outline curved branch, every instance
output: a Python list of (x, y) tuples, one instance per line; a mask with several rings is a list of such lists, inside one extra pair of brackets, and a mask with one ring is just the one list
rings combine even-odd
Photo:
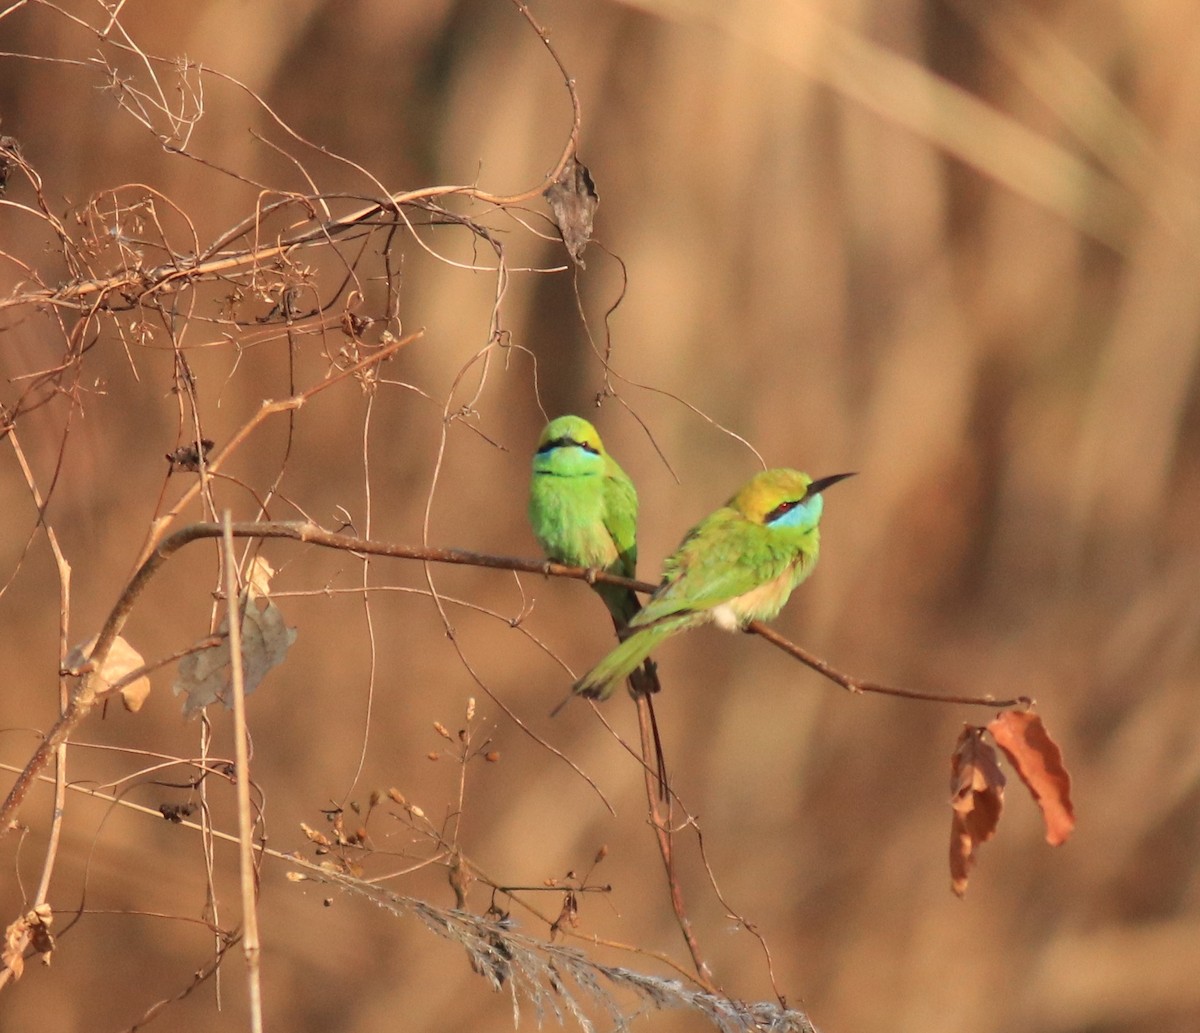
[[(66, 707), (14, 785), (0, 810), (0, 834), (7, 830), (36, 775), (46, 766), (55, 748), (66, 740), (98, 700), (97, 689), (93, 684), (94, 673), (102, 667), (113, 642), (124, 625), (139, 594), (172, 555), (191, 541), (218, 538), (225, 532), (218, 523), (195, 523), (170, 534), (150, 551), (119, 598), (100, 633), (81, 680)], [(229, 529), (234, 538), (289, 539), (322, 547), (371, 555), (507, 570), (624, 586), (642, 593), (654, 592), (654, 585), (609, 574), (593, 568), (574, 567), (550, 561), (491, 555), (455, 548), (425, 548), (378, 541), (327, 531), (310, 521), (236, 522)], [(761, 623), (753, 622), (747, 628), (850, 692), (891, 695), (920, 700), (994, 707), (1032, 706), (1032, 699), (1022, 696), (1000, 701), (991, 696), (943, 696), (881, 685), (844, 674)]]

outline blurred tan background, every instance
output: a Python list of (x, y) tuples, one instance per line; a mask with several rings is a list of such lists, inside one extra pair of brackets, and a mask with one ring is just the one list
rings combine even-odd
[[(1036, 809), (1014, 777), (997, 840), (985, 846), (964, 902), (950, 894), (947, 866), (949, 752), (964, 721), (985, 723), (992, 711), (848, 695), (759, 641), (703, 629), (662, 649), (660, 714), (674, 786), (699, 822), (722, 894), (768, 941), (780, 990), (826, 1033), (1170, 1033), (1200, 1029), (1200, 551), (1197, 362), (1200, 349), (1200, 6), (1185, 2), (829, 3), (581, 0), (535, 6), (582, 97), (581, 150), (601, 193), (595, 236), (627, 265), (627, 295), (610, 320), (618, 399), (596, 409), (605, 313), (622, 289), (619, 266), (595, 245), (575, 287), (565, 260), (533, 201), (521, 220), (460, 204), (498, 232), (512, 273), (497, 316), (515, 347), (454, 378), (489, 341), (496, 275), (448, 265), (402, 234), (393, 241), (402, 328), (426, 333), (389, 365), (373, 399), (346, 382), (300, 411), (289, 450), (282, 418), (267, 425), (230, 469), (261, 494), (283, 470), (277, 515), (418, 544), (445, 428), (445, 449), (428, 519), (430, 543), (532, 557), (524, 513), (529, 453), (546, 414), (587, 414), (640, 487), (642, 576), (651, 579), (682, 533), (759, 468), (742, 435), (773, 465), (862, 473), (829, 495), (820, 567), (776, 622), (781, 631), (853, 675), (929, 691), (1034, 696), (1074, 775), (1079, 831), (1063, 849), (1046, 847)], [(297, 823), (322, 827), (321, 809), (393, 785), (438, 822), (454, 804), (459, 776), (431, 722), (458, 728), (471, 695), (501, 761), (468, 765), (461, 848), (495, 880), (526, 885), (586, 869), (601, 843), (610, 853), (593, 876), (614, 892), (584, 898), (581, 930), (686, 959), (648, 826), (639, 769), (583, 705), (547, 719), (571, 676), (507, 621), (450, 606), (458, 646), (484, 686), (596, 779), (618, 813), (509, 721), (463, 666), (414, 563), (371, 562), (370, 594), (373, 652), (356, 559), (278, 542), (265, 547), (297, 645), (249, 703), (271, 846), (312, 852)], [(355, 161), (390, 191), (457, 182), (504, 194), (535, 186), (561, 154), (571, 122), (562, 76), (509, 2), (217, 2), (124, 6), (119, 25), (147, 53), (195, 60), (246, 83), (305, 139)], [(0, 17), (0, 130), (19, 139), (58, 216), (123, 183), (149, 184), (191, 217), (202, 247), (253, 212), (259, 186), (308, 192), (296, 156), (322, 193), (377, 197), (379, 185), (290, 137), (241, 89), (205, 76), (202, 116), (187, 144), (209, 167), (168, 152), (116, 103), (96, 54), (147, 90), (147, 69), (63, 13), (103, 28), (99, 6), (70, 0), (59, 9), (33, 4)], [(81, 900), (90, 913), (63, 938), (49, 971), (33, 965), (0, 1001), (0, 1030), (127, 1029), (156, 1001), (182, 991), (212, 950), (202, 925), (205, 869), (196, 833), (72, 795), (51, 898), (62, 926)], [(40, 488), (48, 491), (69, 425), (48, 516), (72, 565), (72, 641), (97, 631), (144, 540), (179, 433), (169, 338), (159, 322), (142, 341), (105, 331), (83, 361), (75, 412), (61, 396), (17, 422)], [(286, 882), (284, 864), (267, 862), (261, 884), (267, 1026), (354, 1031), (511, 1028), (511, 1001), (489, 991), (458, 948), (356, 900)], [(0, 761), (20, 767), (56, 709), (58, 585), (44, 535), (35, 535), (35, 508), (10, 448), (2, 445)], [(230, 343), (215, 288), (180, 309), (205, 432), (221, 446), (264, 400), (289, 393), (288, 345), (278, 338)], [(437, 568), (437, 589), (515, 619), (579, 673), (609, 646), (611, 629), (583, 585), (493, 571)], [(150, 807), (190, 796), (149, 783), (153, 755), (197, 756), (198, 725), (183, 723), (164, 670), (143, 713), (87, 722), (69, 774)], [(213, 605), (214, 553), (202, 544), (181, 555), (141, 600), (126, 635), (150, 659), (202, 637)], [(728, 994), (757, 1001), (773, 994), (759, 946), (725, 914), (688, 832), (679, 835), (680, 871), (698, 937)], [(9, 307), (0, 316), (4, 404), (61, 355), (62, 333), (49, 313)], [(16, 918), (41, 869), (51, 796), (43, 787), (22, 808), (29, 832), (0, 840), (3, 922)], [(188, 1032), (242, 1028), (245, 1012), (241, 957), (226, 962), (219, 1011), (211, 983), (171, 1007), (156, 1025)], [(42, 222), (0, 206), (1, 245), (54, 284), (67, 277)], [(460, 228), (420, 231), (444, 258), (495, 264)], [(319, 382), (337, 329), (296, 346), (295, 382)], [(427, 868), (389, 886), (451, 907), (444, 871)], [(217, 847), (222, 924), (238, 922), (233, 849)], [(342, 281), (328, 254), (297, 257), (326, 301)], [(409, 845), (401, 823), (377, 812), (369, 828), (381, 850)], [(661, 1031), (707, 1028), (696, 1014), (664, 1011), (639, 1023)], [(220, 503), (253, 518), (250, 494), (222, 484)], [(230, 755), (230, 716), (214, 713), (216, 754)], [(605, 714), (631, 736), (633, 709), (622, 695)], [(5, 297), (29, 276), (11, 260), (0, 271)], [(669, 975), (653, 960), (614, 953), (607, 960)], [(271, 305), (250, 295), (240, 312), (252, 325)], [(182, 251), (188, 238), (164, 201), (158, 205)], [(442, 412), (474, 401), (472, 418), (443, 425)], [(6, 199), (30, 206), (30, 186), (16, 176)], [(226, 790), (219, 789), (216, 820), (232, 830)], [(368, 874), (400, 869), (404, 859), (372, 859)], [(168, 504), (190, 480), (184, 473), (165, 484)], [(381, 275), (377, 241), (362, 275)], [(178, 78), (156, 66), (170, 98)]]

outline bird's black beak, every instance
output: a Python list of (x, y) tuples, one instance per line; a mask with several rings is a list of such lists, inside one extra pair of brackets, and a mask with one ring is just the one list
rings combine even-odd
[(857, 472), (848, 472), (827, 476), (814, 481), (810, 485), (807, 491), (807, 498), (821, 493), (827, 488), (838, 482), (850, 477), (855, 476)]

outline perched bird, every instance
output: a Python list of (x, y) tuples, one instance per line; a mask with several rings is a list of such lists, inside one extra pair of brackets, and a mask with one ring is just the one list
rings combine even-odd
[[(576, 566), (595, 568), (627, 578), (635, 578), (637, 553), (636, 536), (638, 501), (634, 484), (607, 451), (593, 425), (579, 416), (565, 415), (552, 420), (542, 431), (533, 459), (528, 515), (535, 536), (548, 559)], [(650, 696), (661, 688), (648, 649), (612, 680), (628, 678), (631, 695), (647, 698), (657, 760), (660, 788), (666, 794), (666, 778), (661, 744)], [(641, 607), (633, 590), (596, 581), (592, 586), (605, 602), (620, 638)]]
[(817, 560), (824, 489), (853, 474), (845, 473), (814, 480), (805, 474), (788, 468), (759, 472), (723, 506), (690, 530), (674, 554), (664, 562), (663, 579), (658, 589), (630, 620), (622, 642), (573, 685), (573, 693), (602, 700), (610, 696), (616, 683), (636, 669), (659, 643), (678, 632), (712, 621), (728, 631), (740, 630), (753, 620), (770, 620), (777, 615), (793, 591), (811, 572)]
[[(533, 458), (528, 514), (534, 534), (548, 559), (574, 566), (595, 568), (627, 578), (634, 578), (637, 558), (636, 534), (638, 501), (633, 482), (606, 450), (595, 428), (585, 418), (566, 414), (551, 421), (542, 432)], [(618, 631), (624, 628), (641, 606), (632, 590), (599, 582), (592, 585), (608, 607)]]

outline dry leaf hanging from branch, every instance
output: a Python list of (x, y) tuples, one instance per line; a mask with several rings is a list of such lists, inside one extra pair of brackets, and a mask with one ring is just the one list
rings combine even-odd
[[(250, 575), (250, 586), (242, 620), (242, 662), (245, 694), (250, 695), (270, 669), (283, 661), (297, 634), (296, 629), (288, 628), (278, 607), (264, 593), (273, 572), (265, 561), (257, 562)], [(189, 717), (204, 707), (219, 700), (228, 707), (232, 706), (232, 678), (231, 653), (228, 638), (229, 623), (227, 613), (216, 633), (223, 639), (220, 643), (191, 653), (180, 662), (178, 676), (173, 686), (174, 695), (185, 695), (184, 716)]]
[[(93, 675), (96, 694), (102, 694), (127, 675), (145, 666), (145, 662), (141, 654), (122, 637), (118, 635), (114, 640), (100, 670)], [(149, 678), (143, 675), (120, 689), (123, 705), (131, 712), (138, 712), (152, 688)], [(87, 641), (73, 648), (66, 659), (66, 669), (73, 671), (79, 670), (86, 662), (98, 639), (94, 636)]]
[(994, 836), (1002, 809), (1005, 778), (999, 767), (994, 749), (982, 738), (984, 729), (967, 725), (958, 739), (952, 759), (951, 800), (953, 815), (950, 842), (950, 865), (953, 891), (960, 897), (965, 894), (970, 869), (975, 864), (977, 848)]
[(20, 979), (24, 969), (24, 956), (27, 946), (31, 946), (35, 952), (42, 955), (44, 963), (49, 964), (50, 956), (55, 946), (55, 940), (49, 929), (53, 921), (53, 912), (49, 903), (42, 903), (12, 922), (5, 931), (2, 945), (0, 945), (0, 964), (12, 971), (14, 979)]
[(1039, 715), (1029, 712), (1003, 712), (986, 727), (1031, 793), (1041, 810), (1046, 829), (1046, 841), (1052, 845), (1061, 845), (1073, 832), (1075, 821), (1070, 795), (1071, 781), (1058, 746), (1050, 737)]
[(276, 572), (267, 559), (260, 555), (253, 558), (245, 576), (245, 580), (251, 598), (262, 597), (269, 595), (270, 583)]
[(1071, 779), (1063, 763), (1062, 754), (1036, 713), (1005, 711), (985, 727), (966, 726), (958, 739), (952, 761), (952, 805), (954, 809), (950, 850), (952, 889), (962, 897), (978, 846), (994, 836), (1002, 808), (1005, 779), (992, 746), (982, 738), (987, 732), (1011, 763), (1041, 809), (1046, 829), (1046, 841), (1056, 846), (1066, 841), (1074, 830), (1075, 818), (1070, 796)]
[(573, 158), (567, 162), (555, 182), (544, 192), (565, 245), (573, 261), (583, 267), (581, 255), (592, 234), (594, 214), (599, 202), (598, 193), (588, 168)]

